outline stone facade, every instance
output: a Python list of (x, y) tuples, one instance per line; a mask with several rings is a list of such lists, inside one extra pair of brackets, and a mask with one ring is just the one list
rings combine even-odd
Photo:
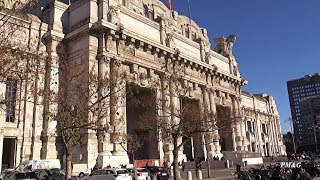
[[(6, 111), (2, 112), (0, 127), (0, 140), (7, 137), (13, 138), (16, 149), (12, 166), (26, 159), (49, 159), (58, 158), (63, 160), (63, 150), (60, 139), (56, 135), (57, 122), (47, 121), (44, 117), (46, 111), (58, 108), (58, 104), (46, 104), (41, 96), (35, 98), (28, 89), (38, 87), (48, 88), (54, 92), (58, 91), (62, 73), (59, 72), (59, 66), (63, 60), (71, 61), (85, 69), (88, 75), (91, 69), (99, 77), (107, 74), (112, 79), (124, 74), (122, 82), (154, 90), (157, 98), (167, 98), (169, 105), (180, 108), (180, 96), (199, 101), (201, 107), (214, 112), (229, 108), (232, 114), (243, 114), (244, 121), (233, 126), (233, 132), (226, 136), (221, 135), (218, 131), (212, 132), (214, 140), (209, 140), (203, 137), (192, 140), (192, 158), (203, 156), (221, 156), (221, 151), (249, 151), (260, 152), (264, 155), (277, 155), (284, 154), (278, 114), (275, 103), (271, 96), (255, 96), (242, 92), (242, 86), (247, 83), (240, 75), (235, 58), (232, 54), (232, 47), (235, 40), (234, 35), (219, 40), (218, 52), (213, 51), (207, 34), (207, 30), (198, 26), (195, 22), (175, 12), (171, 13), (164, 4), (157, 0), (108, 0), (79, 0), (68, 4), (58, 1), (43, 1), (41, 10), (32, 12), (42, 20), (31, 16), (26, 20), (17, 17), (16, 21), (22, 21), (33, 28), (26, 26), (22, 35), (40, 30), (41, 46), (40, 50), (45, 58), (40, 60), (45, 66), (44, 73), (38, 73), (38, 80), (31, 83), (24, 79), (20, 81), (17, 77), (15, 120), (6, 123)], [(84, 143), (73, 158), (75, 168), (87, 171), (93, 167), (97, 160), (104, 166), (108, 165), (127, 164), (129, 160), (127, 155), (112, 136), (115, 131), (121, 131), (125, 133), (126, 129), (115, 126), (113, 131), (105, 134), (104, 139), (99, 139), (94, 131), (88, 131)], [(120, 104), (126, 100), (111, 96), (110, 101), (120, 106), (116, 111), (111, 105), (107, 115), (102, 122), (112, 122), (119, 116), (126, 117), (126, 106)], [(156, 156), (161, 159), (166, 158), (172, 161), (172, 144), (163, 141), (158, 143), (158, 147)], [(4, 79), (0, 85), (1, 93), (5, 92), (6, 84)], [(179, 159), (185, 159), (186, 155), (182, 148), (179, 153)], [(255, 127), (250, 132), (248, 125), (251, 121), (256, 123)], [(267, 131), (262, 134), (262, 124)], [(171, 117), (173, 123), (179, 119)], [(178, 84), (177, 88), (173, 88), (172, 84)], [(96, 118), (89, 114), (87, 118)], [(251, 146), (254, 141), (257, 148)], [(180, 94), (178, 97), (171, 94)], [(223, 143), (219, 136), (224, 138)]]

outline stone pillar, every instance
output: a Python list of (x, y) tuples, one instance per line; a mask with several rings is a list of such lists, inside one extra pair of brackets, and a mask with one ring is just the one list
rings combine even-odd
[[(212, 158), (215, 154), (215, 146), (213, 140), (213, 132), (209, 132), (204, 134), (204, 139), (206, 147), (205, 146), (206, 152), (207, 159), (208, 158)], [(206, 87), (202, 89), (203, 96), (204, 112), (205, 113), (209, 115), (213, 112), (211, 106), (211, 101), (209, 94), (211, 90), (208, 88)], [(210, 122), (208, 125), (209, 127), (210, 125), (213, 131), (213, 122)], [(207, 117), (210, 118), (212, 117)]]
[[(109, 78), (110, 74), (110, 58), (105, 55), (104, 56), (102, 53), (97, 56), (98, 64), (99, 62), (98, 68), (99, 90), (98, 99), (101, 99), (101, 102), (99, 104), (98, 121), (98, 125), (100, 129), (101, 128), (109, 126), (110, 122), (110, 88), (109, 90), (110, 84)], [(110, 134), (105, 132), (105, 131), (100, 130), (97, 132), (98, 144), (98, 162), (99, 166), (104, 167), (105, 167), (110, 164), (110, 156), (112, 156), (111, 151), (113, 150), (113, 146), (110, 142)]]
[(111, 134), (111, 143), (113, 143), (113, 150), (112, 154), (115, 156), (125, 156), (127, 155), (123, 149), (122, 148), (118, 141), (118, 137), (124, 133), (125, 133), (125, 123), (122, 121), (125, 121), (124, 115), (124, 107), (125, 83), (123, 79), (122, 78), (122, 64), (121, 60), (117, 59), (113, 58), (115, 59), (111, 59), (111, 88), (110, 109), (110, 128), (112, 133)]
[[(43, 130), (41, 133), (42, 148), (41, 149), (41, 159), (55, 159), (59, 158), (61, 162), (63, 162), (64, 146), (60, 136), (58, 139), (56, 131), (57, 127), (57, 122), (50, 118), (49, 113), (58, 113), (58, 103), (52, 103), (54, 104), (48, 102), (48, 97), (45, 94), (44, 97), (43, 124)], [(48, 54), (48, 60), (46, 66), (45, 82), (44, 86), (46, 91), (51, 91), (58, 95), (60, 81), (59, 80), (59, 64), (59, 58), (65, 58), (65, 49), (63, 44), (61, 44), (62, 38), (51, 35), (51, 36), (45, 38), (46, 45)], [(22, 157), (25, 152), (21, 151)]]
[[(170, 110), (171, 112), (170, 105), (171, 101), (170, 96), (170, 89), (169, 85), (170, 79), (170, 75), (166, 74), (163, 74), (161, 77), (161, 85), (162, 101), (161, 103), (163, 108), (162, 109), (162, 114), (164, 118), (165, 123), (170, 124), (172, 124), (171, 123)], [(172, 162), (173, 162), (173, 154), (172, 149), (173, 151), (173, 146), (171, 142), (167, 139), (164, 139), (164, 143), (163, 147), (164, 151), (164, 158), (169, 161)]]
[[(158, 117), (164, 117), (162, 109), (162, 97), (163, 93), (162, 92), (161, 80), (159, 76), (159, 75), (154, 74), (154, 71), (151, 76), (151, 78), (156, 79), (157, 82), (155, 83), (157, 84), (156, 91), (156, 101), (157, 111)], [(161, 160), (164, 156), (164, 152), (163, 147), (165, 143), (164, 142), (163, 138), (162, 137), (160, 141), (159, 139), (158, 146), (159, 156)], [(157, 131), (158, 137), (161, 137), (162, 133), (161, 131)], [(156, 120), (159, 121), (159, 118)]]
[(242, 118), (241, 119), (240, 125), (241, 129), (241, 135), (243, 139), (242, 143), (243, 147), (244, 152), (245, 151), (248, 151), (247, 144), (248, 146), (248, 141), (246, 135), (246, 131), (245, 127), (246, 119)]
[(159, 17), (160, 31), (160, 40), (161, 44), (166, 45), (166, 23), (163, 17)]
[[(180, 86), (179, 82), (175, 78), (171, 77), (170, 80), (169, 86), (170, 90), (170, 99), (171, 117), (171, 123), (174, 124), (179, 124), (180, 122), (179, 116), (181, 112), (180, 109), (180, 94), (179, 90)], [(182, 146), (179, 150), (178, 155), (178, 160), (181, 161), (182, 159), (186, 159), (183, 153), (183, 148)], [(182, 137), (179, 137), (178, 140), (178, 145), (182, 143)]]
[(262, 138), (261, 131), (262, 133), (261, 127), (261, 123), (260, 116), (258, 113), (256, 121), (258, 123), (256, 123), (258, 138), (258, 142), (257, 140), (259, 147), (259, 153), (260, 151), (263, 155), (264, 149), (263, 151), (263, 147), (264, 141), (263, 143)]
[[(240, 122), (236, 122), (235, 127), (235, 135), (236, 149), (237, 151), (241, 151), (243, 150), (243, 146), (242, 142), (243, 138), (241, 132), (241, 124)], [(240, 114), (239, 111), (239, 103), (237, 97), (233, 96), (232, 95), (233, 112), (233, 118), (238, 118), (239, 114)]]
[[(214, 155), (216, 156), (218, 155), (219, 157), (222, 156), (221, 151), (221, 146), (219, 142), (220, 138), (218, 130), (214, 130), (212, 139), (213, 141), (214, 146), (215, 150)], [(215, 90), (213, 89), (212, 88), (209, 92), (210, 105), (210, 109), (213, 115), (216, 117), (216, 109), (215, 94)]]
[(108, 10), (108, 0), (98, 0), (98, 20), (103, 20), (107, 21), (108, 19), (107, 20), (108, 16), (107, 18)]
[(2, 171), (1, 167), (2, 169), (2, 162), (3, 148), (4, 133), (4, 130), (1, 126), (0, 129), (0, 174)]

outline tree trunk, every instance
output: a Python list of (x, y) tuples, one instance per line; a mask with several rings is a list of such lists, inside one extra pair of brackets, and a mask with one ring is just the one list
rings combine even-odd
[(178, 161), (178, 151), (179, 151), (177, 143), (178, 139), (178, 137), (174, 137), (173, 139), (174, 143), (173, 152), (173, 174), (174, 180), (176, 180), (180, 178), (179, 176), (178, 178), (179, 173), (178, 170), (179, 172)]
[(73, 166), (72, 163), (72, 155), (71, 150), (70, 152), (68, 147), (67, 146), (66, 155), (66, 180), (70, 180), (72, 176), (73, 167), (71, 166)]

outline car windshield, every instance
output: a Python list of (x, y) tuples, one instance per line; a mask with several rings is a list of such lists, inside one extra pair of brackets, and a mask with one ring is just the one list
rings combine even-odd
[(160, 167), (159, 168), (158, 167), (159, 171), (164, 172), (168, 171), (164, 168)]
[(65, 171), (58, 169), (51, 169), (49, 170), (48, 170), (51, 175), (54, 176), (65, 176)]
[(128, 174), (128, 171), (126, 170), (117, 170), (117, 172), (116, 170), (117, 174)]

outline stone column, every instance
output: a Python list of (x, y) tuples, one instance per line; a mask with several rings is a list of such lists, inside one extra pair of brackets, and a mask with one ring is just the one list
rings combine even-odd
[[(213, 134), (213, 137), (212, 138), (215, 150), (215, 156), (218, 155), (219, 157), (222, 156), (221, 151), (221, 146), (219, 142), (220, 138), (218, 130), (214, 130), (212, 134)], [(210, 106), (210, 110), (215, 117), (217, 117), (216, 114), (216, 110), (215, 93), (215, 89), (211, 89), (209, 92)]]
[[(55, 121), (49, 117), (49, 113), (58, 113), (58, 103), (53, 103), (48, 102), (49, 97), (44, 94), (43, 126), (43, 130), (41, 133), (42, 146), (41, 151), (41, 159), (54, 159), (59, 158), (62, 163), (63, 161), (64, 147), (62, 142), (61, 137), (57, 137), (57, 132), (56, 134), (57, 126), (57, 121)], [(58, 95), (60, 82), (59, 79), (59, 62), (60, 58), (65, 58), (65, 49), (63, 44), (61, 44), (62, 38), (61, 38), (52, 35), (45, 38), (48, 55), (48, 60), (46, 66), (45, 82), (44, 86), (46, 91), (51, 91)], [(21, 151), (22, 155), (23, 155), (24, 151)]]
[[(180, 94), (179, 90), (180, 86), (179, 82), (175, 78), (171, 77), (170, 80), (169, 86), (170, 90), (170, 99), (171, 117), (171, 123), (174, 124), (179, 124), (180, 122), (179, 116), (181, 112), (180, 105)], [(178, 160), (181, 161), (182, 159), (186, 159), (184, 155), (183, 154), (183, 147), (179, 149), (178, 156)], [(179, 137), (178, 140), (178, 145), (182, 143), (182, 137)]]
[(257, 144), (259, 145), (259, 152), (263, 153), (264, 152), (263, 147), (264, 141), (263, 143), (262, 138), (261, 131), (262, 133), (261, 126), (261, 120), (259, 119), (260, 117), (259, 113), (257, 116), (256, 122), (258, 123), (256, 123), (258, 138)]
[(108, 0), (98, 0), (98, 20), (103, 20), (107, 21), (108, 5)]
[[(207, 132), (209, 133), (205, 133), (204, 137), (206, 148), (206, 152), (207, 158), (212, 158), (215, 154), (215, 147), (213, 139), (213, 132)], [(213, 112), (211, 106), (211, 101), (209, 93), (210, 93), (211, 89), (210, 89), (206, 87), (202, 89), (203, 96), (204, 112), (205, 113), (209, 115)], [(213, 131), (213, 120), (212, 118), (212, 122), (209, 123), (208, 126), (212, 126), (211, 127)], [(210, 118), (212, 117), (207, 117)]]
[(2, 168), (1, 170), (2, 166), (2, 161), (3, 147), (4, 134), (4, 130), (1, 126), (0, 128), (0, 157), (1, 155), (0, 160), (0, 172), (2, 172)]
[[(110, 84), (110, 79), (109, 81), (110, 73), (110, 58), (105, 55), (104, 56), (102, 53), (97, 56), (98, 64), (99, 62), (98, 68), (99, 90), (98, 99), (102, 101), (99, 104), (98, 120), (98, 124), (99, 128), (103, 128), (104, 127), (109, 126), (110, 122), (110, 88), (109, 90)], [(100, 130), (97, 132), (98, 144), (98, 163), (101, 167), (105, 167), (109, 164), (110, 164), (109, 160), (111, 155), (111, 151), (113, 150), (113, 146), (110, 142), (110, 134), (103, 131), (104, 130)]]
[(111, 59), (111, 87), (110, 108), (110, 128), (112, 133), (111, 134), (111, 143), (113, 143), (113, 150), (112, 154), (115, 156), (119, 156), (126, 155), (126, 154), (119, 143), (118, 140), (119, 135), (121, 135), (126, 132), (125, 131), (124, 120), (125, 122), (124, 115), (124, 106), (123, 108), (124, 100), (124, 95), (125, 83), (123, 79), (122, 78), (122, 73), (121, 75), (122, 69), (122, 64), (121, 60), (115, 58)]
[(160, 31), (160, 40), (161, 44), (166, 45), (166, 23), (163, 17), (159, 17)]
[[(171, 123), (170, 110), (171, 112), (170, 105), (171, 101), (170, 96), (170, 89), (169, 85), (170, 79), (170, 75), (166, 74), (162, 74), (161, 79), (161, 89), (162, 97), (161, 102), (163, 109), (162, 107), (162, 112), (161, 112), (164, 118), (162, 119), (166, 122), (163, 123), (171, 124)], [(173, 146), (168, 139), (164, 139), (164, 143), (163, 147), (164, 151), (164, 158), (169, 161), (172, 162), (173, 162), (173, 156), (172, 149), (173, 151)]]
[[(237, 151), (241, 151), (243, 150), (242, 146), (243, 147), (242, 141), (243, 139), (241, 131), (241, 124), (240, 122), (236, 122), (235, 127), (235, 133), (236, 149)], [(239, 114), (240, 114), (239, 111), (239, 105), (238, 98), (234, 96), (232, 96), (233, 112), (233, 118), (238, 118)]]
[(242, 142), (243, 148), (244, 151), (248, 151), (248, 141), (246, 135), (246, 129), (245, 127), (246, 119), (241, 117), (241, 121), (240, 123), (241, 129), (241, 133), (243, 140)]

